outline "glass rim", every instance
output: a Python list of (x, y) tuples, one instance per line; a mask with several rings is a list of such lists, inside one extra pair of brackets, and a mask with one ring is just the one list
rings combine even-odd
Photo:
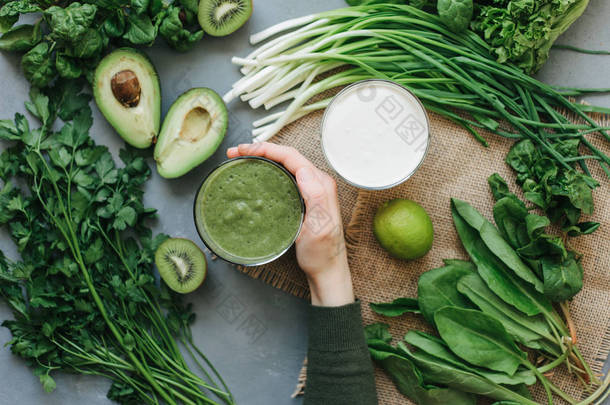
[[(430, 129), (430, 122), (427, 111), (419, 98), (411, 91), (402, 85), (390, 80), (384, 79), (377, 79), (373, 78), (358, 81), (348, 85), (334, 95), (325, 109), (320, 126), (320, 142), (322, 151), (326, 161), (335, 173), (344, 181), (352, 186), (366, 190), (384, 190), (392, 188), (405, 182), (414, 175), (424, 162), (429, 152), (431, 136)], [(415, 168), (403, 178), (391, 184), (382, 186), (367, 186), (355, 183), (347, 178), (338, 171), (332, 163), (327, 153), (324, 143), (324, 127), (330, 111), (333, 104), (340, 96), (354, 88), (370, 82), (378, 82), (387, 83), (397, 87), (412, 96), (420, 107), (425, 117), (427, 130), (427, 137), (426, 148), (423, 155)]]
[[(193, 216), (197, 232), (200, 238), (206, 247), (211, 253), (224, 260), (232, 264), (249, 267), (267, 264), (277, 259), (285, 254), (295, 243), (303, 227), (305, 214), (305, 203), (295, 178), (283, 165), (270, 159), (259, 156), (240, 156), (225, 160), (217, 165), (204, 177), (199, 186), (195, 195), (193, 206)], [(301, 213), (300, 224), (294, 237), (286, 248), (274, 255), (270, 256), (254, 261), (240, 261), (238, 256), (232, 254), (230, 258), (223, 253), (231, 254), (228, 252), (222, 252), (220, 247), (214, 249), (213, 242), (206, 237), (207, 233), (203, 227), (203, 220), (199, 224), (198, 218), (202, 219), (198, 213), (198, 201), (207, 180), (221, 167), (239, 160), (260, 160), (271, 164), (279, 168), (286, 174), (293, 184), (298, 194), (301, 208)]]

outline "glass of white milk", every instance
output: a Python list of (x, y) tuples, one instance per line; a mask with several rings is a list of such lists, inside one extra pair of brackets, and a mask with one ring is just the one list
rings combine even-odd
[(425, 110), (418, 98), (405, 88), (391, 81), (373, 79), (358, 82), (346, 87), (335, 96), (325, 111), (322, 123), (321, 134), (322, 149), (329, 164), (345, 181), (357, 187), (376, 190), (390, 188), (403, 182), (413, 175), (425, 158), (429, 145), (429, 121)]

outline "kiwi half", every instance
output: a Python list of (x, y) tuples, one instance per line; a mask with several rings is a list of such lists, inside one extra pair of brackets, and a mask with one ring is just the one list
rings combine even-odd
[(252, 13), (252, 0), (201, 0), (199, 4), (198, 13), (198, 19), (200, 24), (204, 31), (210, 35), (219, 37), (227, 35), (235, 31), (243, 25), (250, 17)]
[(160, 275), (169, 288), (179, 293), (187, 294), (193, 291), (199, 287), (203, 282), (207, 273), (207, 263), (205, 255), (199, 247), (192, 240), (177, 238), (171, 238), (163, 242), (158, 248), (155, 253), (155, 262), (158, 268)]

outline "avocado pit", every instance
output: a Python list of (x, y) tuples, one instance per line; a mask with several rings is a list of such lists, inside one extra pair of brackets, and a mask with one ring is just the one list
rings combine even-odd
[(185, 117), (182, 126), (180, 130), (179, 137), (183, 140), (193, 143), (195, 143), (202, 139), (209, 131), (212, 121), (210, 114), (204, 107), (197, 107), (190, 110)]
[(141, 94), (141, 88), (140, 83), (135, 73), (131, 70), (122, 70), (114, 75), (111, 80), (111, 86), (114, 97), (124, 106), (130, 108), (138, 106)]

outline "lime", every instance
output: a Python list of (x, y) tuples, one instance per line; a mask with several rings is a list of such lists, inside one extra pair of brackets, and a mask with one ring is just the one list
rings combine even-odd
[(408, 260), (419, 258), (426, 254), (431, 248), (433, 241), (433, 226), (429, 216), (422, 206), (413, 201), (405, 199), (395, 199), (386, 202), (380, 206), (375, 215), (373, 223), (373, 232), (381, 246), (393, 256)]

